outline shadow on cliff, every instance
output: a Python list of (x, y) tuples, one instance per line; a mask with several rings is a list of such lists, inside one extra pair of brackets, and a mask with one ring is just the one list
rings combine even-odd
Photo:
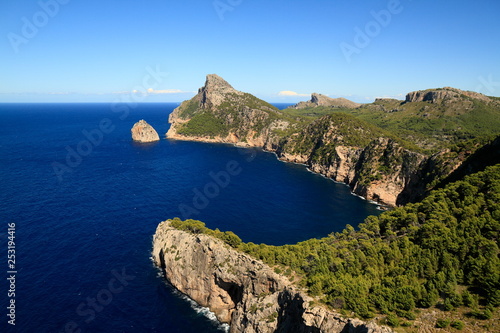
[(275, 333), (284, 333), (288, 332), (305, 333), (319, 333), (320, 329), (315, 327), (307, 326), (303, 320), (303, 315), (305, 311), (303, 306), (304, 300), (297, 294), (293, 295), (287, 289), (278, 295), (278, 301), (280, 308), (278, 315), (278, 324)]
[(483, 171), (489, 166), (495, 165), (500, 163), (500, 136), (491, 142), (487, 144), (480, 148), (470, 156), (453, 172), (449, 176), (436, 186), (436, 188), (442, 188), (448, 184), (456, 181), (461, 180), (468, 175)]
[[(445, 187), (446, 185), (463, 179), (467, 176), (475, 173), (483, 171), (489, 166), (495, 165), (500, 163), (500, 136), (478, 149), (464, 160), (458, 168), (448, 175), (431, 189), (437, 189)], [(420, 171), (412, 174), (409, 182), (405, 187), (403, 191), (398, 195), (396, 203), (398, 206), (413, 202), (418, 202), (424, 199), (429, 193), (426, 187), (440, 175), (435, 173), (440, 167), (435, 159), (429, 157), (422, 166)]]
[[(274, 333), (286, 333), (290, 332), (299, 333), (320, 333), (321, 331), (320, 327), (322, 323), (315, 323), (318, 327), (305, 325), (303, 316), (305, 312), (304, 305), (304, 301), (299, 294), (292, 294), (288, 289), (279, 294), (278, 301), (280, 308), (278, 315), (278, 324)], [(340, 325), (345, 325), (339, 333), (368, 333), (370, 330), (366, 325), (354, 325), (349, 318)]]

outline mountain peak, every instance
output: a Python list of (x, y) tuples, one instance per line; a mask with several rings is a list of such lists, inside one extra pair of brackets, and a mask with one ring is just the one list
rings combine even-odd
[(210, 88), (208, 87), (215, 88), (219, 88), (234, 89), (228, 82), (221, 77), (216, 74), (208, 74), (206, 77), (206, 81), (204, 87), (205, 88)]
[(232, 93), (240, 94), (242, 93), (236, 90), (226, 81), (221, 77), (215, 74), (208, 74), (206, 77), (205, 85), (199, 89), (198, 94), (202, 103), (203, 107), (211, 108), (216, 107), (220, 105), (224, 99), (226, 95)]

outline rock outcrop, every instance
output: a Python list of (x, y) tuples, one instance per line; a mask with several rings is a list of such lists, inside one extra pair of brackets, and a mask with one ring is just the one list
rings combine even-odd
[(406, 103), (414, 102), (418, 102), (427, 101), (433, 103), (452, 101), (457, 100), (464, 96), (471, 98), (480, 100), (485, 102), (489, 102), (492, 100), (490, 98), (482, 94), (470, 91), (464, 91), (459, 89), (448, 87), (437, 89), (431, 89), (411, 92), (406, 95)]
[(331, 98), (327, 96), (316, 93), (311, 94), (311, 100), (306, 102), (300, 102), (296, 105), (289, 107), (295, 109), (299, 109), (315, 107), (322, 106), (336, 108), (356, 108), (362, 105), (354, 102), (344, 98)]
[(283, 160), (307, 165), (311, 171), (322, 174), (336, 181), (348, 184), (355, 193), (368, 199), (390, 206), (395, 206), (404, 202), (408, 198), (405, 193), (411, 192), (415, 196), (422, 195), (425, 191), (425, 184), (417, 181), (419, 172), (426, 161), (428, 157), (404, 148), (394, 140), (386, 137), (380, 132), (362, 126), (361, 122), (348, 123), (349, 117), (338, 115), (331, 115), (318, 119), (296, 135), (283, 141), (277, 152), (278, 157)]
[(132, 139), (135, 141), (145, 143), (159, 141), (160, 139), (158, 134), (155, 129), (144, 120), (141, 120), (134, 124), (134, 125), (131, 130)]
[[(184, 102), (170, 114), (169, 120), (171, 127), (167, 134), (167, 138), (220, 143), (229, 143), (241, 146), (256, 147), (276, 153), (281, 160), (305, 164), (311, 170), (349, 185), (353, 192), (368, 199), (390, 206), (401, 205), (417, 200), (457, 168), (468, 157), (445, 149), (430, 156), (410, 150), (407, 143), (371, 124), (364, 122), (352, 115), (334, 111), (330, 114), (308, 123), (249, 94), (235, 90), (232, 86), (219, 76), (212, 74), (207, 76), (205, 84), (192, 99)], [(375, 103), (357, 108), (385, 111), (384, 117), (405, 112), (416, 121), (427, 117), (439, 119), (449, 116), (464, 115), (473, 110), (476, 102), (493, 107), (500, 103), (484, 95), (452, 88), (443, 88), (408, 93), (406, 102), (390, 99), (378, 99)], [(310, 101), (298, 103), (294, 108), (326, 106), (331, 107), (355, 108), (361, 105), (342, 99), (334, 99), (314, 93)], [(406, 141), (421, 140), (420, 136), (414, 138), (409, 136)], [(440, 140), (446, 140), (449, 133), (443, 132)], [(429, 102), (429, 105), (418, 105), (417, 102)], [(421, 146), (428, 148), (424, 139)]]
[(170, 114), (169, 119), (171, 126), (166, 135), (169, 138), (185, 140), (228, 143), (244, 146), (256, 146), (271, 149), (277, 145), (279, 137), (273, 133), (278, 129), (287, 129), (290, 123), (279, 116), (280, 112), (276, 107), (249, 94), (237, 90), (216, 74), (209, 74), (206, 79), (205, 85), (199, 89), (198, 94), (190, 100), (184, 102)]
[(388, 333), (393, 331), (388, 328), (356, 319), (344, 318), (339, 314), (324, 307), (312, 304), (314, 300), (289, 282), (287, 278), (277, 274), (268, 266), (257, 260), (230, 247), (220, 240), (204, 234), (193, 234), (173, 228), (168, 220), (159, 224), (153, 239), (153, 259), (173, 286), (203, 306), (208, 307), (217, 317), (222, 322), (230, 324), (230, 331), (236, 333), (260, 333), (283, 332), (305, 333), (314, 332), (355, 332)]

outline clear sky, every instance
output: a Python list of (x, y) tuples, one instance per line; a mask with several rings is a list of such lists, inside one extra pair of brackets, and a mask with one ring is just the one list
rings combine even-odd
[(370, 102), (377, 97), (403, 97), (409, 91), (449, 86), (500, 97), (500, 0), (457, 0), (453, 1), (419, 0), (378, 0), (368, 1), (346, 0), (183, 0), (45, 0), (35, 1), (1, 0), (0, 7), (0, 102), (110, 102), (133, 95), (140, 102), (178, 102), (191, 97), (204, 82), (206, 74), (215, 73), (223, 77), (237, 89), (251, 93), (269, 102), (294, 102), (308, 99), (309, 94), (316, 92), (335, 97), (346, 97), (358, 102)]

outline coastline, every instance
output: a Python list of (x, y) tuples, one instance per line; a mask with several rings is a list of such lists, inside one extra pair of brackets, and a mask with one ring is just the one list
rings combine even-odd
[(166, 140), (173, 140), (204, 143), (228, 145), (239, 148), (256, 149), (260, 150), (264, 152), (274, 154), (277, 160), (283, 163), (287, 163), (299, 165), (304, 166), (308, 172), (318, 175), (322, 177), (335, 183), (344, 185), (349, 188), (350, 194), (360, 198), (372, 204), (376, 205), (378, 210), (384, 211), (392, 209), (394, 206), (389, 205), (383, 202), (378, 202), (374, 200), (369, 199), (359, 194), (355, 193), (353, 188), (348, 184), (344, 182), (336, 180), (322, 173), (314, 171), (305, 163), (297, 162), (285, 159), (279, 157), (275, 150), (269, 150), (264, 147), (254, 146), (247, 143), (239, 142), (227, 142), (222, 140), (222, 138), (214, 138), (214, 139), (198, 137), (187, 137), (176, 133), (172, 136), (169, 136), (170, 129), (166, 134)]

